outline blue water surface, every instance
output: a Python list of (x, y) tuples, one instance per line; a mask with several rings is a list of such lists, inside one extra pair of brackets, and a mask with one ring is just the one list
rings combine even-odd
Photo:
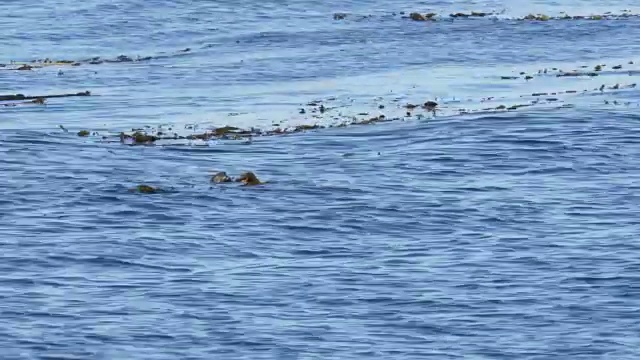
[[(589, 15), (640, 11), (638, 2), (626, 0), (451, 1), (324, 1), (86, 0), (5, 0), (0, 3), (0, 63), (38, 59), (72, 59), (154, 56), (150, 61), (77, 66), (52, 66), (32, 71), (0, 71), (0, 95), (92, 92), (90, 97), (50, 99), (46, 106), (1, 107), (0, 115), (0, 359), (623, 359), (640, 359), (640, 139), (639, 90), (611, 88), (639, 81), (640, 19), (536, 22), (513, 20), (530, 13)], [(103, 134), (169, 123), (177, 129), (226, 125), (246, 127), (324, 121), (298, 111), (312, 100), (332, 99), (340, 115), (405, 113), (400, 104), (439, 99), (443, 116), (409, 117), (375, 125), (334, 128), (242, 141), (131, 146), (75, 134), (84, 129)], [(459, 111), (463, 108), (480, 110), (494, 97), (507, 106), (527, 101), (533, 92), (553, 93), (570, 89), (578, 93), (547, 100), (553, 105), (493, 113)], [(565, 70), (608, 63), (601, 76), (568, 78), (541, 75), (532, 80), (503, 80), (499, 77), (553, 67)], [(497, 17), (417, 23), (401, 17), (400, 11), (444, 14), (473, 11), (499, 12)], [(210, 175), (223, 170), (234, 176), (249, 169), (268, 183), (255, 187), (210, 183)], [(140, 183), (166, 190), (153, 195), (128, 191)], [(349, 14), (343, 21), (332, 18), (337, 11)], [(609, 71), (614, 64), (623, 64), (623, 71)]]

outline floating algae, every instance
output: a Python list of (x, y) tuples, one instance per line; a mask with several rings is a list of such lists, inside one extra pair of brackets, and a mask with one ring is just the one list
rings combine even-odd
[(89, 96), (92, 94), (88, 91), (76, 93), (68, 94), (59, 94), (49, 95), (27, 96), (22, 94), (8, 95), (0, 95), (0, 101), (10, 101), (29, 100), (33, 100), (53, 98), (74, 97), (80, 97)]
[(434, 13), (422, 14), (415, 12), (411, 13), (410, 12), (409, 18), (414, 21), (435, 21), (434, 17), (436, 14)]
[(154, 194), (162, 191), (161, 189), (156, 187), (144, 184), (141, 184), (129, 189), (129, 192), (136, 192), (144, 194)]
[(334, 13), (333, 17), (335, 21), (336, 20), (341, 20), (345, 19), (348, 15), (349, 14), (343, 13)]
[(123, 131), (120, 135), (120, 140), (122, 143), (135, 144), (151, 144), (160, 138), (154, 136), (145, 134), (141, 132), (137, 131), (131, 135), (125, 134)]
[[(563, 100), (554, 96), (565, 94), (577, 94), (577, 90), (565, 90), (567, 91), (539, 92), (529, 94), (536, 99), (528, 103), (518, 103), (509, 105), (499, 104), (495, 106), (476, 110), (468, 109), (456, 109), (449, 107), (445, 101), (445, 108), (441, 109), (441, 104), (434, 101), (428, 101), (420, 105), (410, 103), (397, 108), (408, 108), (417, 113), (407, 112), (406, 117), (381, 115), (377, 116), (366, 116), (367, 112), (359, 115), (364, 117), (342, 115), (327, 115), (331, 118), (340, 122), (325, 125), (317, 124), (305, 124), (289, 127), (277, 127), (271, 130), (250, 128), (245, 130), (235, 127), (227, 126), (217, 129), (224, 129), (219, 131), (214, 130), (187, 136), (156, 136), (139, 133), (127, 136), (131, 138), (161, 140), (192, 139), (200, 139), (205, 140), (213, 138), (239, 139), (234, 136), (228, 136), (230, 132), (241, 134), (246, 137), (256, 136), (257, 137), (287, 135), (312, 130), (362, 125), (373, 125), (378, 123), (403, 120), (407, 117), (419, 119), (423, 118), (421, 111), (433, 112), (435, 118), (436, 109), (443, 111), (447, 109), (452, 112), (460, 114), (484, 113), (513, 111), (534, 106), (549, 105)], [(616, 84), (607, 88), (614, 90), (635, 88), (636, 83), (626, 85)], [(483, 98), (481, 102), (497, 100), (493, 97)], [(133, 144), (144, 143), (144, 140), (132, 141)], [(561, 108), (567, 107), (565, 103)], [(585, 89), (583, 93), (589, 91)]]
[(14, 107), (22, 105), (45, 105), (46, 101), (46, 99), (42, 98), (36, 98), (36, 99), (29, 101), (20, 102), (14, 103), (6, 103), (2, 104), (2, 106), (7, 107)]
[(547, 21), (551, 19), (551, 17), (547, 15), (543, 14), (539, 14), (535, 15), (534, 14), (530, 14), (518, 20), (530, 20), (543, 21)]
[[(479, 19), (491, 17), (492, 21), (536, 21), (540, 22), (553, 21), (594, 21), (617, 20), (626, 20), (640, 17), (640, 14), (634, 14), (627, 12), (616, 14), (609, 12), (604, 14), (582, 15), (571, 15), (564, 13), (556, 16), (545, 14), (531, 14), (521, 17), (504, 17), (506, 16), (496, 17), (502, 13), (494, 12), (473, 11), (469, 12), (454, 12), (449, 14), (423, 13), (416, 11), (409, 12), (407, 17), (404, 11), (395, 11), (382, 16), (386, 18), (391, 17), (395, 17), (399, 14), (401, 18), (419, 22), (430, 21), (460, 20)], [(341, 13), (335, 13), (332, 17), (336, 20), (343, 20), (347, 18), (347, 14)], [(374, 15), (363, 15), (353, 16), (351, 17), (358, 20), (374, 18)]]
[(562, 73), (555, 75), (558, 77), (577, 77), (584, 76), (593, 77), (598, 76), (598, 74), (594, 72), (565, 72), (567, 73)]
[[(511, 111), (530, 106), (558, 101), (561, 99), (555, 98), (539, 99), (529, 104), (501, 105), (490, 108), (485, 108), (476, 110), (466, 109), (456, 109), (450, 105), (460, 101), (438, 102), (429, 100), (423, 103), (408, 103), (402, 106), (397, 104), (398, 99), (392, 100), (397, 108), (403, 108), (407, 110), (405, 116), (389, 116), (389, 113), (376, 116), (370, 116), (370, 111), (359, 111), (356, 116), (350, 116), (342, 113), (336, 114), (336, 109), (344, 108), (344, 106), (333, 107), (325, 103), (336, 98), (332, 97), (322, 100), (309, 101), (306, 105), (313, 108), (307, 110), (298, 108), (296, 112), (304, 115), (312, 112), (312, 118), (335, 121), (330, 124), (302, 124), (294, 126), (280, 126), (282, 119), (273, 122), (277, 127), (270, 129), (243, 129), (239, 127), (228, 125), (185, 136), (173, 132), (169, 133), (166, 128), (148, 132), (143, 129), (132, 129), (131, 133), (120, 132), (116, 135), (122, 143), (130, 145), (146, 145), (153, 144), (160, 140), (199, 140), (224, 139), (235, 140), (250, 139), (254, 136), (267, 136), (284, 135), (329, 128), (339, 128), (354, 125), (371, 125), (383, 122), (413, 118), (419, 119), (424, 117), (425, 112), (432, 112), (434, 117), (438, 114), (453, 113), (471, 113), (479, 111)], [(90, 91), (80, 93), (28, 96), (22, 94), (8, 95), (0, 95), (0, 101), (19, 100), (33, 100), (33, 104), (44, 104), (45, 99), (50, 98), (78, 96), (91, 96)], [(599, 76), (597, 72), (564, 72), (556, 67), (551, 67), (539, 70), (538, 78), (551, 71), (558, 71), (550, 74), (560, 77)], [(538, 98), (550, 95), (576, 93), (575, 89), (567, 91), (534, 93), (530, 95)], [(503, 76), (499, 78), (514, 80), (522, 78), (527, 81), (534, 78), (523, 71), (519, 71), (520, 76)], [(374, 105), (377, 110), (387, 109), (393, 114), (393, 104), (380, 104), (381, 98), (377, 98)], [(134, 59), (119, 57), (117, 61), (127, 62)], [(617, 85), (608, 88), (614, 90), (625, 88), (621, 85)], [(105, 135), (102, 139), (109, 140), (114, 135)], [(605, 64), (598, 64), (594, 69), (602, 69)], [(481, 102), (492, 100), (493, 97), (483, 98)], [(621, 64), (611, 69), (617, 70), (621, 69)], [(89, 136), (90, 132), (86, 131), (81, 136)], [(195, 131), (197, 126), (188, 127)], [(605, 72), (610, 75), (616, 72)], [(476, 13), (476, 17), (483, 17)]]
[(86, 59), (76, 60), (54, 60), (49, 58), (33, 60), (29, 62), (17, 62), (13, 61), (8, 64), (0, 64), (0, 67), (4, 67), (4, 70), (29, 70), (51, 66), (80, 66), (84, 64), (91, 65), (108, 64), (123, 63), (144, 62), (152, 60), (161, 59), (185, 55), (185, 54), (190, 52), (192, 48), (184, 48), (186, 49), (179, 50), (171, 54), (167, 54), (147, 56), (139, 56), (133, 57), (125, 55), (120, 55), (114, 58), (108, 58), (94, 57)]

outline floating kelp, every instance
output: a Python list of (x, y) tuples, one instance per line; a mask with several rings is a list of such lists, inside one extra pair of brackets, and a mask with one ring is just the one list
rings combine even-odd
[[(594, 66), (584, 65), (579, 66), (580, 69), (584, 69), (593, 68), (593, 71), (574, 70), (570, 71), (564, 71), (556, 67), (550, 68), (539, 69), (536, 74), (528, 74), (523, 71), (519, 72), (519, 75), (524, 75), (524, 79), (527, 81), (534, 79), (534, 75), (539, 76), (573, 77), (595, 77), (605, 73), (608, 75), (622, 74), (627, 75), (631, 75), (638, 70), (614, 71), (608, 71), (604, 72), (603, 69), (608, 65), (604, 64), (598, 64)], [(516, 80), (520, 78), (519, 76), (498, 76), (502, 80)], [(623, 65), (616, 65), (611, 67), (612, 70), (623, 70)], [(630, 60), (627, 64), (634, 64), (634, 60)]]
[(453, 13), (448, 16), (451, 18), (461, 18), (480, 17), (485, 17), (491, 15), (495, 15), (496, 13), (477, 12), (465, 13), (457, 12), (459, 13)]
[[(613, 13), (591, 15), (583, 16), (584, 15), (571, 16), (567, 14), (563, 14), (559, 16), (553, 16), (545, 14), (529, 14), (525, 16), (516, 18), (503, 17), (498, 18), (499, 13), (493, 12), (473, 12), (469, 13), (460, 12), (448, 14), (448, 19), (458, 19), (481, 18), (492, 16), (494, 20), (505, 20), (528, 21), (541, 21), (564, 20), (595, 20), (599, 21), (604, 20), (622, 20), (640, 17), (640, 14), (634, 14), (626, 12), (619, 14), (611, 14)], [(412, 20), (419, 20), (423, 21), (428, 18), (418, 13), (412, 13), (409, 17)], [(428, 19), (435, 21), (438, 19), (446, 19), (447, 17), (438, 15), (431, 13)]]
[(335, 21), (336, 20), (341, 20), (345, 19), (348, 15), (349, 14), (343, 13), (334, 13), (333, 17)]
[[(475, 110), (451, 107), (444, 103), (444, 109), (442, 103), (433, 101), (427, 101), (421, 105), (411, 104), (397, 105), (398, 109), (410, 110), (403, 116), (388, 116), (383, 114), (376, 116), (367, 116), (367, 112), (359, 113), (359, 116), (353, 116), (329, 114), (328, 117), (338, 121), (330, 124), (304, 124), (288, 127), (277, 127), (271, 130), (250, 128), (251, 129), (242, 129), (237, 127), (227, 126), (187, 136), (180, 136), (176, 134), (172, 136), (158, 136), (159, 130), (155, 135), (144, 133), (142, 129), (135, 129), (134, 133), (130, 135), (120, 134), (121, 141), (131, 144), (149, 144), (157, 141), (188, 140), (200, 140), (223, 139), (236, 140), (243, 138), (290, 135), (302, 132), (333, 128), (362, 125), (373, 125), (379, 123), (394, 121), (402, 121), (408, 118), (422, 119), (429, 111), (436, 117), (436, 110), (442, 111), (446, 110), (451, 114), (494, 113), (516, 111), (523, 108), (553, 104), (564, 100), (557, 96), (579, 93), (575, 90), (559, 90), (551, 92), (537, 92), (522, 96), (535, 98), (528, 102), (521, 102), (513, 104), (498, 104), (494, 106)], [(636, 83), (624, 85), (617, 83), (605, 89), (618, 90), (636, 88)], [(211, 181), (215, 183), (227, 182), (225, 173), (218, 173), (212, 177)], [(592, 91), (604, 91), (604, 86), (592, 90), (582, 89), (581, 93)], [(481, 102), (499, 100), (493, 97), (483, 98)], [(242, 134), (242, 137), (234, 136), (228, 134)], [(561, 108), (571, 104), (564, 104)], [(313, 102), (317, 105), (321, 102)]]
[(411, 13), (410, 12), (409, 18), (414, 21), (427, 21), (427, 20), (431, 21), (435, 21), (434, 16), (437, 14), (433, 13), (422, 14), (415, 12)]
[(30, 71), (34, 69), (41, 68), (51, 66), (79, 66), (80, 63), (68, 60), (64, 60), (54, 61), (47, 59), (43, 60), (34, 60), (28, 63), (22, 62), (15, 62), (13, 61), (9, 64), (0, 64), (1, 69), (3, 70)]
[(203, 140), (205, 141), (216, 138), (237, 139), (241, 139), (252, 135), (255, 130), (244, 130), (236, 127), (230, 126), (223, 126), (225, 127), (216, 128), (210, 131), (205, 132), (200, 134), (194, 134), (184, 137), (189, 140)]
[(598, 74), (594, 72), (579, 72), (575, 71), (573, 72), (569, 72), (557, 74), (556, 77), (577, 77), (584, 76), (593, 77), (598, 76)]
[(233, 140), (250, 139), (252, 136), (261, 135), (261, 131), (253, 128), (247, 129), (242, 129), (230, 126), (226, 126), (217, 128), (200, 133), (185, 135), (179, 135), (176, 133), (168, 134), (159, 129), (154, 133), (149, 134), (143, 129), (132, 129), (132, 133), (129, 134), (122, 132), (118, 135), (121, 143), (131, 145), (148, 145), (153, 144), (159, 140), (198, 140), (207, 141), (215, 139), (222, 139)]
[(27, 96), (23, 94), (7, 95), (0, 95), (0, 101), (12, 101), (29, 100), (33, 100), (53, 98), (73, 97), (77, 97), (92, 96), (89, 90), (84, 92), (65, 94), (42, 95), (32, 96)]
[[(445, 21), (490, 18), (494, 21), (498, 20), (507, 21), (531, 21), (542, 22), (558, 20), (566, 21), (568, 20), (577, 21), (581, 20), (588, 21), (623, 20), (640, 17), (640, 14), (635, 14), (628, 12), (624, 12), (617, 14), (612, 13), (585, 15), (569, 15), (565, 13), (560, 13), (560, 15), (536, 14), (530, 14), (520, 17), (510, 17), (504, 16), (504, 11), (500, 12), (488, 11), (455, 12), (447, 14), (425, 13), (418, 11), (407, 12), (408, 16), (403, 10), (399, 12), (394, 12), (381, 16), (385, 18), (399, 16), (404, 19), (421, 22), (430, 21)], [(358, 20), (374, 18), (374, 15), (358, 15), (350, 14), (349, 17)], [(333, 16), (334, 20), (343, 20), (347, 18), (347, 14), (341, 13), (335, 13)]]
[[(324, 125), (318, 124), (308, 124), (285, 128), (278, 127), (272, 130), (260, 130), (256, 129), (244, 130), (245, 133), (251, 133), (251, 136), (261, 137), (290, 135), (311, 130), (316, 130), (334, 128), (340, 128), (349, 126), (370, 125), (397, 120), (403, 120), (403, 117), (388, 117), (382, 114), (378, 116), (360, 118), (353, 116), (343, 116), (343, 121), (336, 123)], [(216, 137), (214, 132), (209, 132), (187, 136), (180, 136), (176, 134), (172, 136), (157, 136), (137, 132), (132, 135), (121, 133), (120, 138), (121, 142), (130, 145), (139, 145), (152, 144), (158, 141), (168, 141), (168, 143), (173, 143), (173, 141), (197, 139), (202, 140), (220, 139), (224, 137)], [(529, 103), (521, 103), (508, 106), (504, 105), (500, 105), (493, 108), (485, 108), (481, 111), (494, 111), (494, 112), (515, 110), (521, 108), (546, 103), (543, 101), (537, 101)], [(212, 179), (213, 182), (221, 182), (220, 177), (225, 178), (222, 174), (216, 174)], [(408, 114), (407, 117), (423, 118), (423, 114)], [(471, 113), (475, 111), (462, 109), (458, 111), (461, 113)], [(417, 109), (431, 110), (435, 112), (435, 108), (429, 108), (421, 107)], [(550, 101), (557, 101), (556, 98)], [(227, 138), (233, 140), (238, 140), (231, 138)], [(219, 176), (216, 180), (217, 175)]]
[(172, 54), (168, 54), (145, 56), (139, 56), (133, 57), (125, 55), (120, 55), (114, 58), (107, 58), (95, 57), (78, 61), (78, 63), (85, 63), (94, 65), (98, 64), (107, 63), (124, 63), (145, 62), (153, 60), (164, 59), (173, 57), (177, 56), (181, 56), (187, 53), (191, 52), (191, 48), (185, 48), (177, 51)]
[(387, 119), (385, 115), (378, 115), (380, 116), (370, 118), (368, 119), (357, 121), (351, 124), (352, 125), (366, 125), (383, 122), (390, 121), (391, 121), (391, 119)]
[(49, 58), (33, 60), (29, 62), (18, 62), (12, 61), (8, 64), (0, 64), (3, 70), (30, 70), (50, 66), (79, 66), (85, 64), (95, 65), (107, 63), (123, 63), (144, 62), (152, 60), (168, 58), (176, 56), (180, 56), (191, 51), (191, 48), (184, 48), (186, 49), (179, 50), (172, 54), (149, 56), (139, 56), (133, 57), (125, 55), (120, 55), (114, 58), (108, 58), (94, 57), (86, 59), (76, 60), (54, 60)]
[(530, 20), (543, 21), (547, 21), (551, 19), (551, 17), (547, 15), (543, 14), (539, 14), (535, 15), (534, 14), (530, 14), (518, 20)]
[(55, 61), (48, 58), (43, 59), (33, 60), (32, 59), (31, 63), (34, 63), (46, 65), (74, 65), (76, 62), (72, 60), (59, 60)]
[(145, 194), (154, 194), (162, 191), (161, 189), (156, 187), (144, 184), (141, 184), (129, 189), (129, 192), (135, 192)]
[(296, 126), (293, 132), (298, 132), (312, 130), (318, 129), (320, 128), (319, 125), (315, 124), (313, 125), (306, 124), (302, 125)]
[[(455, 108), (460, 100), (442, 101), (438, 99), (415, 103), (401, 103), (400, 98), (392, 99), (390, 103), (381, 104), (382, 98), (376, 98), (371, 106), (377, 110), (384, 110), (386, 114), (370, 115), (371, 111), (356, 111), (354, 115), (344, 114), (344, 109), (349, 106), (331, 104), (336, 98), (317, 99), (300, 105), (294, 112), (298, 115), (304, 115), (304, 124), (292, 124), (292, 120), (299, 120), (295, 114), (292, 119), (280, 119), (272, 121), (272, 127), (254, 128), (243, 128), (231, 125), (197, 131), (198, 125), (186, 125), (185, 129), (193, 130), (192, 134), (175, 132), (169, 127), (155, 129), (148, 127), (112, 134), (103, 134), (102, 139), (108, 142), (117, 141), (127, 145), (177, 144), (213, 146), (220, 140), (242, 140), (249, 145), (253, 137), (259, 137), (287, 135), (330, 128), (339, 128), (355, 125), (370, 125), (397, 120), (420, 119), (430, 116), (446, 116), (479, 112), (500, 112), (513, 111), (523, 108), (564, 101), (558, 96), (565, 94), (577, 94), (577, 89), (551, 92), (536, 92), (520, 96), (535, 98), (528, 103), (504, 104), (497, 103), (493, 106), (475, 110)], [(554, 76), (559, 78), (568, 77), (593, 77), (601, 75), (631, 74), (635, 70), (615, 71), (572, 71), (566, 72), (555, 66), (538, 70), (536, 77)], [(84, 93), (38, 96), (26, 96), (21, 94), (0, 96), (0, 100), (18, 100), (54, 97), (77, 96), (89, 96), (89, 92)], [(497, 76), (502, 79), (529, 81), (535, 77), (519, 70), (519, 76)], [(635, 87), (635, 84), (626, 85), (616, 84), (608, 87), (602, 86), (594, 91), (604, 92), (605, 89), (616, 90)], [(506, 98), (484, 97), (480, 102), (496, 102)], [(606, 65), (598, 64), (594, 66), (583, 65), (579, 68), (590, 68), (602, 70)], [(621, 70), (621, 64), (611, 68), (615, 70)], [(585, 89), (582, 93), (593, 91)]]
[(47, 58), (48, 59), (36, 60), (32, 60), (31, 62), (31, 66), (37, 67), (58, 66), (79, 66), (80, 64), (81, 63), (71, 60), (58, 60), (54, 61)]
[[(435, 13), (425, 13), (425, 14), (418, 12), (411, 12), (408, 17), (403, 15), (403, 18), (407, 18), (416, 21), (435, 21), (439, 16)], [(460, 12), (454, 13), (449, 14), (448, 17), (453, 19), (462, 18), (466, 18), (485, 17), (490, 15), (494, 15), (497, 13), (489, 12), (491, 13), (483, 12), (474, 12), (468, 13), (464, 13)], [(445, 17), (440, 16), (441, 19)]]
[(437, 107), (438, 105), (438, 103), (433, 101), (428, 101), (421, 105), (411, 104), (413, 103), (411, 103), (404, 105), (404, 108), (411, 110), (421, 107), (428, 110), (431, 110)]
[(34, 66), (23, 64), (19, 66), (17, 65), (12, 65), (0, 64), (1, 69), (0, 70), (11, 71), (29, 71), (33, 70)]
[(2, 106), (7, 107), (13, 107), (25, 105), (45, 105), (46, 101), (44, 98), (36, 98), (36, 99), (29, 101), (20, 102), (16, 103), (6, 103), (2, 104)]
[(148, 135), (138, 131), (137, 130), (134, 134), (130, 135), (124, 133), (124, 132), (120, 133), (120, 141), (123, 143), (135, 145), (133, 144), (152, 144), (159, 139), (159, 137)]

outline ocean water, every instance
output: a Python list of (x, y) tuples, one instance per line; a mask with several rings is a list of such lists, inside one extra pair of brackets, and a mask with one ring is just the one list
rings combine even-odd
[[(640, 19), (520, 21), (527, 13), (586, 15), (640, 13), (640, 4), (631, 0), (447, 1), (214, 1), (4, 0), (0, 10), (0, 94), (42, 95), (91, 91), (91, 97), (50, 98), (45, 105), (0, 106), (0, 359), (638, 359), (640, 355), (640, 93), (634, 86), (640, 74)], [(135, 128), (164, 126), (186, 134), (221, 125), (263, 128), (321, 123), (327, 128), (276, 136), (255, 136), (252, 140), (160, 141), (150, 146), (127, 146), (111, 136)], [(150, 60), (67, 66), (61, 64), (25, 71), (8, 70), (11, 61), (113, 59), (120, 55)], [(254, 187), (209, 182), (214, 172), (254, 171), (265, 184)], [(401, 17), (413, 11), (443, 14), (477, 11), (498, 13), (489, 17), (418, 22)], [(328, 126), (345, 118), (383, 115), (393, 121), (342, 127)], [(439, 111), (406, 113), (405, 104), (437, 100)], [(592, 71), (597, 64), (607, 64), (596, 76), (556, 77), (564, 71)], [(128, 191), (141, 183), (164, 189), (153, 195)], [(326, 103), (327, 113), (314, 112), (313, 101)], [(348, 13), (346, 19), (334, 20), (333, 13)], [(79, 130), (91, 131), (91, 137), (76, 136)]]

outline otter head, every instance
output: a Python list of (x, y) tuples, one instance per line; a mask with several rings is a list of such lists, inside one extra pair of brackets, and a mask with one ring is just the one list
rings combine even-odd
[(245, 185), (249, 185), (249, 186), (262, 184), (261, 183), (260, 181), (257, 177), (253, 172), (244, 172), (238, 177), (236, 181), (241, 182)]
[(211, 178), (211, 182), (218, 183), (223, 183), (230, 182), (233, 180), (225, 173), (227, 172), (218, 172)]

